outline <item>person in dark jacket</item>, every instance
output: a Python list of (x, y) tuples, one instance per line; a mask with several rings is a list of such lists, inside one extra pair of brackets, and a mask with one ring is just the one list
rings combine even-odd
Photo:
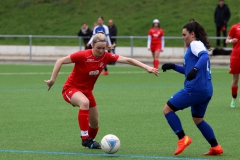
[[(219, 4), (217, 6), (215, 10), (214, 16), (214, 20), (216, 25), (217, 33), (217, 37), (220, 37), (221, 31), (222, 31), (224, 37), (227, 37), (227, 22), (229, 21), (231, 14), (227, 4), (224, 3), (224, 0), (219, 0)], [(217, 39), (217, 47), (220, 47), (220, 39)], [(225, 38), (223, 41), (223, 47), (226, 47)]]
[(88, 27), (86, 23), (83, 23), (81, 28), (78, 34), (78, 36), (80, 36), (85, 37), (83, 39), (85, 46), (85, 50), (88, 49), (92, 49), (91, 45), (87, 46), (87, 44), (90, 39), (92, 35), (92, 30)]
[[(108, 26), (109, 30), (110, 40), (113, 45), (113, 46), (112, 50), (109, 50), (109, 52), (113, 52), (111, 53), (115, 54), (116, 42), (116, 38), (112, 38), (116, 36), (117, 36), (117, 29), (112, 19), (111, 18), (108, 22)], [(111, 64), (111, 65), (115, 65), (115, 62), (114, 62), (112, 63)]]
[[(110, 36), (110, 40), (112, 44), (116, 44), (116, 38), (112, 38), (116, 36), (117, 36), (117, 29), (115, 25), (116, 24), (114, 24), (112, 19), (110, 19), (108, 23), (109, 32)], [(116, 54), (115, 53), (115, 46), (113, 50), (112, 48), (112, 53)]]

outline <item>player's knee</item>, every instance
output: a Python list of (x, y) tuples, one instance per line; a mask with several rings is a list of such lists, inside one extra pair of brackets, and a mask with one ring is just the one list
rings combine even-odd
[(82, 101), (79, 106), (81, 107), (79, 108), (85, 109), (89, 109), (89, 105), (90, 103), (88, 99), (87, 99), (83, 101)]
[(200, 118), (192, 117), (194, 122), (196, 125), (200, 124), (203, 120), (203, 118)]
[(172, 111), (170, 107), (166, 104), (163, 109), (163, 114), (165, 115), (170, 112)]

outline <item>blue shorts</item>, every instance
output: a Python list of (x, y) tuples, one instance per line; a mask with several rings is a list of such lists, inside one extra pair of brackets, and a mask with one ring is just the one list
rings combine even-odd
[(172, 96), (167, 103), (167, 104), (173, 111), (182, 110), (189, 107), (190, 105), (191, 109), (191, 112), (193, 117), (198, 118), (203, 118), (205, 114), (209, 101), (211, 100), (211, 96), (207, 95), (208, 96), (202, 95), (204, 96), (195, 95), (188, 92), (187, 90), (183, 89), (179, 91)]

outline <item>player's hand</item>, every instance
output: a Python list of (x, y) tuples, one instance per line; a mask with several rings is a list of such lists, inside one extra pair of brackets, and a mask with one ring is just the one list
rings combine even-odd
[(86, 46), (89, 47), (90, 45), (91, 44), (87, 43)]
[(162, 69), (164, 73), (166, 70), (174, 69), (175, 68), (175, 64), (171, 63), (166, 63), (162, 65)]
[(196, 77), (198, 70), (195, 66), (188, 74), (187, 76), (187, 80), (190, 81), (196, 78)]
[(155, 68), (148, 66), (146, 69), (148, 73), (152, 73), (156, 75), (157, 77), (159, 73), (159, 72), (157, 68)]
[(148, 48), (148, 51), (150, 51), (150, 48)]
[(163, 52), (163, 50), (160, 50), (160, 52)]
[(238, 39), (237, 38), (233, 38), (232, 41), (232, 43), (234, 43), (238, 42)]
[(48, 87), (48, 92), (50, 90), (54, 83), (54, 81), (50, 80), (44, 80)]

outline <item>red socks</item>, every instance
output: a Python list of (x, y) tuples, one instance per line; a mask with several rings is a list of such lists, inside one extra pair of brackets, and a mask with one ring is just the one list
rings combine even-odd
[(159, 60), (153, 60), (153, 66), (154, 68), (158, 68), (159, 64)]
[(238, 86), (232, 86), (231, 88), (232, 92), (232, 96), (235, 100), (237, 98)]
[(98, 132), (99, 127), (95, 128), (91, 128), (89, 125), (88, 133), (90, 138), (95, 139), (96, 136)]
[(89, 137), (88, 131), (89, 129), (89, 110), (81, 110), (80, 108), (78, 115), (78, 119), (79, 127), (81, 131), (81, 135), (83, 140)]

